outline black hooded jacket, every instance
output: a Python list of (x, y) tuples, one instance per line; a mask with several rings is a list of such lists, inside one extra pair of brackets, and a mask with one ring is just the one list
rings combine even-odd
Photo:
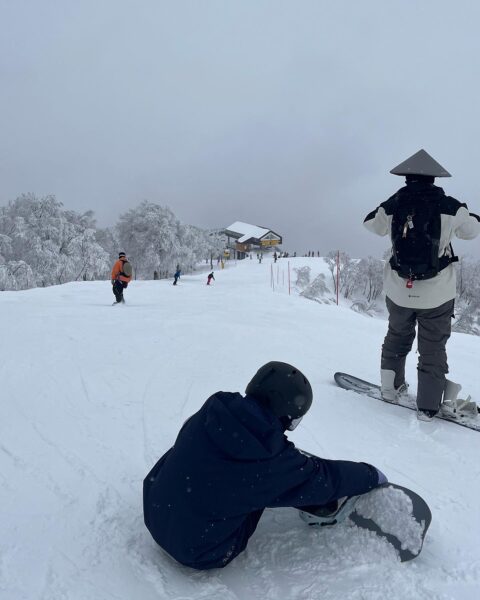
[(253, 398), (235, 393), (218, 392), (207, 400), (200, 410), (184, 424), (173, 447), (157, 463), (144, 480), (144, 515), (145, 523), (156, 542), (180, 563), (199, 569), (205, 569), (224, 566), (244, 549), (265, 507), (320, 505), (341, 497), (365, 493), (378, 485), (378, 474), (375, 468), (367, 464), (344, 461), (325, 460), (302, 454), (286, 437), (279, 419), (261, 407)]

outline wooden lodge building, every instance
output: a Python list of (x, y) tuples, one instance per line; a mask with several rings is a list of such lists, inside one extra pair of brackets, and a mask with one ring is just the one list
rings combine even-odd
[(257, 252), (268, 249), (274, 248), (282, 243), (282, 236), (271, 230), (266, 228), (241, 222), (235, 222), (223, 231), (227, 238), (227, 248), (234, 251), (234, 257), (238, 259), (244, 259), (247, 252)]

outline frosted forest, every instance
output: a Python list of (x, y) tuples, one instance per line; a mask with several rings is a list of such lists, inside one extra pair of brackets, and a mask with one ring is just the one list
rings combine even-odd
[(20, 290), (35, 287), (44, 287), (73, 281), (109, 279), (113, 262), (118, 256), (119, 249), (125, 249), (134, 268), (136, 279), (153, 279), (155, 271), (160, 278), (169, 276), (178, 263), (184, 272), (192, 271), (198, 262), (206, 257), (216, 257), (224, 246), (223, 240), (216, 232), (206, 231), (180, 222), (169, 208), (145, 201), (138, 206), (120, 215), (118, 222), (112, 227), (97, 229), (93, 211), (88, 211), (82, 214), (67, 209), (53, 196), (37, 197), (32, 194), (25, 194), (0, 209), (0, 290)]

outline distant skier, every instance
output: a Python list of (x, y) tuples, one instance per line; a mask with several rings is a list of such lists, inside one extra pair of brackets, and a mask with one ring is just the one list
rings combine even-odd
[(111, 280), (113, 292), (117, 301), (113, 304), (125, 303), (123, 295), (124, 289), (126, 289), (132, 277), (132, 267), (124, 252), (120, 252), (118, 260), (114, 264), (111, 275)]
[(157, 463), (144, 480), (143, 495), (145, 524), (156, 542), (179, 563), (198, 569), (223, 568), (245, 549), (266, 507), (324, 507), (326, 512), (336, 512), (339, 498), (366, 493), (386, 481), (385, 475), (369, 464), (339, 460), (329, 460), (303, 454), (285, 437), (285, 431), (292, 431), (311, 407), (312, 389), (306, 377), (295, 367), (281, 362), (271, 362), (261, 367), (247, 386), (245, 397), (238, 393), (218, 392), (209, 398), (200, 409), (184, 423), (173, 446)]
[(181, 271), (177, 264), (177, 269), (174, 275), (174, 278), (173, 285), (177, 285), (177, 282), (181, 275)]
[(277, 261), (277, 257), (278, 259), (277, 252), (275, 251), (273, 256), (275, 264)]
[(457, 261), (450, 242), (454, 236), (467, 240), (475, 238), (480, 231), (480, 218), (468, 211), (467, 205), (445, 195), (443, 189), (434, 185), (434, 178), (452, 176), (423, 149), (390, 171), (394, 175), (406, 176), (406, 185), (366, 217), (364, 223), (367, 229), (381, 236), (391, 235), (392, 253), (384, 272), (384, 287), (389, 318), (389, 328), (382, 348), (381, 365), (382, 396), (392, 402), (406, 389), (405, 374), (405, 362), (415, 337), (415, 327), (418, 322), (418, 382), (417, 397), (418, 419), (431, 420), (440, 410), (442, 401), (454, 402), (461, 386), (445, 379), (448, 372), (446, 344), (451, 332), (451, 321), (456, 293), (456, 273), (452, 263)]
[(215, 280), (213, 270), (207, 277), (207, 285), (210, 285), (212, 280)]

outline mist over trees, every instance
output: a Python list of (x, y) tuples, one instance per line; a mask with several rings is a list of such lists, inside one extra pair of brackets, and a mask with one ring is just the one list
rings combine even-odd
[(224, 243), (221, 236), (180, 222), (169, 208), (145, 201), (135, 208), (120, 215), (118, 223), (110, 228), (97, 229), (93, 211), (80, 214), (63, 208), (63, 204), (51, 195), (39, 198), (32, 194), (24, 194), (0, 209), (0, 290), (18, 290), (52, 285), (81, 280), (109, 279), (111, 267), (120, 250), (125, 250), (135, 270), (135, 277), (152, 279), (155, 271), (166, 278), (179, 263), (183, 271), (192, 270), (198, 262), (223, 251)]
[(364, 312), (370, 314), (374, 311), (375, 301), (380, 297), (383, 287), (383, 275), (384, 261), (370, 256), (366, 258), (353, 259), (345, 252), (330, 251), (323, 259), (327, 265), (330, 275), (327, 282), (324, 274), (319, 274), (311, 281), (311, 268), (306, 266), (295, 269), (296, 275), (296, 287), (301, 290), (301, 296), (324, 303), (336, 303), (337, 286), (338, 282), (339, 295), (352, 302), (351, 307), (359, 312)]
[(473, 333), (480, 336), (480, 261), (475, 261), (470, 258), (461, 257), (457, 266), (457, 295), (455, 307), (455, 311), (456, 319), (453, 325), (453, 330), (465, 333)]
[[(332, 304), (336, 302), (337, 284), (337, 264), (338, 266), (338, 278), (339, 296), (347, 301), (352, 310), (370, 316), (384, 312), (383, 283), (383, 272), (385, 263), (390, 254), (386, 252), (382, 260), (372, 257), (353, 259), (345, 252), (330, 251), (323, 259), (327, 265), (330, 276), (326, 277), (321, 273), (311, 280), (311, 267), (305, 266), (294, 269), (296, 276), (295, 285), (301, 296), (320, 303)], [(459, 332), (480, 335), (480, 262), (463, 256), (455, 266), (457, 273), (457, 294), (455, 304), (455, 318), (452, 323), (452, 329)]]
[(338, 282), (339, 292), (345, 299), (356, 299), (360, 298), (364, 299), (369, 303), (374, 302), (380, 295), (383, 289), (383, 275), (384, 261), (370, 256), (366, 258), (356, 259), (352, 259), (347, 253), (343, 252), (330, 251), (324, 259), (328, 266), (332, 279), (333, 290), (336, 295), (337, 289), (337, 268), (338, 270)]
[[(78, 213), (64, 208), (62, 203), (52, 195), (37, 197), (33, 194), (24, 194), (0, 208), (0, 290), (19, 290), (65, 283), (71, 281), (109, 279), (112, 265), (121, 250), (127, 252), (137, 278), (153, 279), (155, 273), (160, 277), (170, 277), (179, 264), (183, 272), (193, 271), (198, 263), (221, 255), (225, 246), (224, 236), (218, 231), (208, 231), (180, 222), (170, 208), (146, 201), (120, 215), (117, 223), (108, 228), (97, 228), (93, 212)], [(330, 251), (324, 258), (331, 276), (320, 275), (310, 282), (310, 267), (297, 268), (297, 287), (304, 297), (321, 302), (335, 302), (337, 282), (337, 266), (339, 272), (338, 283), (340, 296), (350, 301), (352, 309), (370, 315), (381, 312), (384, 262), (387, 258), (352, 258), (345, 252)], [(462, 257), (457, 265), (457, 294), (453, 330), (480, 335), (480, 261)]]
[(180, 265), (183, 271), (191, 271), (199, 261), (214, 255), (215, 257), (223, 252), (224, 244), (223, 239), (202, 229), (189, 225), (182, 224), (168, 207), (163, 207), (145, 200), (139, 206), (128, 211), (120, 216), (116, 229), (119, 247), (128, 249), (128, 256), (135, 268), (137, 277), (151, 279), (155, 270), (162, 277), (166, 277), (176, 269), (176, 264)]

